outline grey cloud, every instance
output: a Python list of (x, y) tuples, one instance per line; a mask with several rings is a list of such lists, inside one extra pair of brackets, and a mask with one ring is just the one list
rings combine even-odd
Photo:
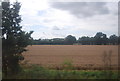
[(52, 7), (57, 9), (66, 10), (70, 12), (72, 14), (78, 17), (90, 17), (96, 15), (109, 14), (109, 10), (108, 7), (107, 7), (105, 2), (55, 2), (51, 3), (51, 5)]
[(61, 29), (56, 26), (55, 26), (51, 29), (55, 30), (59, 30)]

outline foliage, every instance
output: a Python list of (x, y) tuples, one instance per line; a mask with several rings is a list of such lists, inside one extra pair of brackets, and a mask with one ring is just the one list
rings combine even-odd
[(30, 67), (25, 69), (20, 73), (16, 75), (13, 75), (12, 77), (12, 75), (6, 78), (6, 77), (4, 78), (9, 79), (117, 79), (118, 77), (117, 71), (112, 71), (111, 73), (111, 77), (106, 77), (106, 73), (109, 73), (109, 69), (105, 74), (105, 71), (93, 70), (50, 70), (39, 66), (33, 65), (31, 66)]
[(2, 29), (1, 27), (2, 31), (2, 52), (3, 72), (7, 77), (8, 74), (12, 75), (10, 74), (15, 74), (20, 70), (19, 61), (23, 60), (24, 58), (21, 53), (25, 51), (26, 51), (25, 47), (30, 44), (31, 44), (31, 33), (32, 35), (33, 31), (28, 32), (30, 33), (23, 31), (22, 30), (22, 26), (20, 25), (21, 19), (21, 15), (20, 17), (19, 12), (21, 5), (19, 2), (15, 2), (14, 4), (10, 4), (10, 2), (2, 2)]
[(94, 39), (95, 37), (95, 44), (98, 45), (104, 45), (102, 44), (106, 45), (108, 40), (107, 41), (107, 37), (106, 34), (102, 33), (103, 32), (99, 32), (95, 35)]
[(84, 45), (92, 44), (91, 43), (91, 38), (87, 36), (88, 37), (84, 36), (80, 38), (79, 37), (78, 42), (83, 44)]
[(65, 43), (69, 45), (74, 45), (72, 44), (76, 43), (76, 38), (74, 36), (70, 35), (68, 35), (65, 39)]
[(66, 70), (73, 70), (74, 68), (73, 64), (71, 60), (65, 60), (62, 65), (63, 69)]
[(111, 35), (108, 39), (107, 35), (101, 32), (97, 32), (95, 36), (93, 37), (85, 36), (79, 37), (78, 41), (75, 37), (76, 36), (68, 35), (67, 37), (63, 38), (59, 38), (47, 39), (43, 39), (33, 40), (33, 43), (31, 44), (36, 45), (75, 45), (73, 44), (80, 45), (115, 45), (120, 44), (119, 40), (120, 42), (120, 36), (117, 36), (113, 34), (114, 35)]
[(115, 35), (111, 35), (109, 38), (109, 40), (110, 44), (117, 45), (118, 43), (118, 37)]

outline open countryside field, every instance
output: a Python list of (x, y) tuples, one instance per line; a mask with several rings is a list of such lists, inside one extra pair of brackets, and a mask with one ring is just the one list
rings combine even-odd
[[(101, 69), (106, 66), (106, 62), (111, 63), (110, 65), (111, 65), (113, 69), (117, 68), (118, 60), (118, 46), (116, 45), (32, 45), (27, 47), (28, 51), (23, 53), (23, 54), (25, 58), (25, 60), (27, 60), (29, 64), (36, 64), (51, 68), (58, 68), (60, 69), (62, 64), (65, 62), (71, 62), (75, 68), (76, 67), (78, 69)], [(109, 55), (110, 53), (111, 50), (111, 56)], [(106, 57), (105, 55), (106, 53)]]

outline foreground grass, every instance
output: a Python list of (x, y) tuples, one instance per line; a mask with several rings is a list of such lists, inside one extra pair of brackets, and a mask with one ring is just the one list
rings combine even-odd
[(68, 70), (70, 69), (66, 70), (52, 70), (38, 66), (35, 65), (33, 66), (22, 69), (24, 70), (17, 75), (7, 77), (6, 79), (117, 79), (118, 77), (118, 72), (116, 71), (107, 71), (91, 70)]

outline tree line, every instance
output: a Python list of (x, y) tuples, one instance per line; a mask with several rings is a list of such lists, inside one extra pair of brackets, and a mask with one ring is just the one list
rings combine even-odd
[(34, 45), (71, 45), (75, 44), (82, 45), (116, 45), (120, 44), (119, 42), (120, 40), (120, 36), (117, 36), (114, 34), (108, 37), (107, 36), (107, 35), (101, 32), (97, 32), (95, 36), (93, 37), (85, 36), (79, 37), (78, 41), (75, 36), (69, 35), (68, 36), (64, 38), (60, 38), (46, 39), (37, 39), (39, 40), (34, 39), (32, 43)]

